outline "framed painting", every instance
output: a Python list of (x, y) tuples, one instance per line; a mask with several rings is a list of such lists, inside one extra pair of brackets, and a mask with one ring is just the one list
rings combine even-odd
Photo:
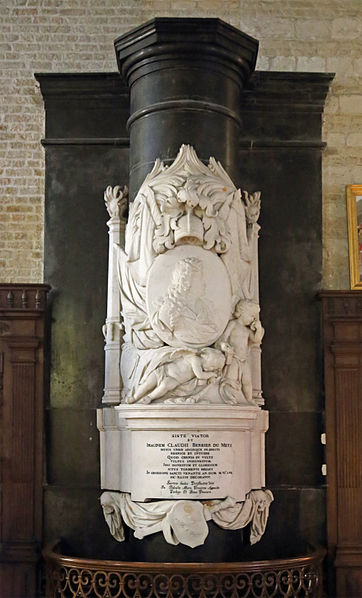
[(362, 290), (362, 185), (356, 185), (348, 185), (346, 189), (347, 197), (348, 238), (349, 250), (349, 257), (350, 277), (351, 289)]

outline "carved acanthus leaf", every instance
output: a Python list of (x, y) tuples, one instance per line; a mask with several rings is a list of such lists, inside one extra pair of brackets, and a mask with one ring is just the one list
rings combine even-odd
[(177, 157), (172, 165), (168, 167), (161, 162), (157, 160), (152, 171), (146, 178), (140, 190), (139, 194), (149, 206), (155, 225), (153, 241), (153, 248), (157, 254), (174, 247), (177, 242), (188, 237), (189, 244), (193, 238), (195, 243), (199, 244), (206, 249), (214, 248), (219, 254), (228, 250), (231, 241), (229, 228), (226, 223), (227, 218), (236, 189), (232, 182), (220, 164), (213, 157), (207, 166), (199, 160), (195, 151), (191, 146), (182, 145)]

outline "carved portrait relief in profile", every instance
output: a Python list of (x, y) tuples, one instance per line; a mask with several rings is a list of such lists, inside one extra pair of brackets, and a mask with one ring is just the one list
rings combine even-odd
[(185, 245), (169, 251), (157, 258), (149, 273), (147, 288), (147, 301), (148, 313), (152, 327), (164, 342), (171, 346), (178, 347), (201, 347), (208, 346), (215, 342), (224, 330), (231, 315), (231, 291), (229, 278), (226, 269), (218, 256), (201, 248)]

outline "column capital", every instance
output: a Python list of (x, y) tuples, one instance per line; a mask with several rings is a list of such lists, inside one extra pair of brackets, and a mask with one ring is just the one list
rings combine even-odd
[(157, 62), (174, 58), (180, 57), (180, 53), (189, 55), (190, 60), (203, 59), (209, 54), (213, 61), (219, 59), (239, 72), (242, 83), (246, 81), (255, 68), (259, 42), (255, 39), (218, 18), (182, 18), (158, 17), (147, 22), (116, 39), (114, 43), (119, 68), (128, 82), (134, 71), (145, 59), (152, 59), (154, 68), (160, 68)]

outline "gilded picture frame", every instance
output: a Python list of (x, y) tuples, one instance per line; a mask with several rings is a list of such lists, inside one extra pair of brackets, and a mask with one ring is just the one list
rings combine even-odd
[(362, 184), (356, 184), (346, 186), (347, 211), (349, 258), (350, 278), (351, 290), (362, 290)]

